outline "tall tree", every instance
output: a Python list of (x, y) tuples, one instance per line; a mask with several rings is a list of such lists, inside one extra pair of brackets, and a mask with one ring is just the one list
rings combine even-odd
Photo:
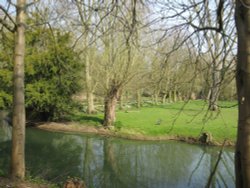
[(93, 0), (88, 0), (87, 5), (86, 5), (84, 1), (77, 0), (75, 1), (78, 12), (80, 18), (80, 22), (83, 38), (83, 53), (85, 65), (85, 77), (86, 87), (87, 107), (87, 113), (90, 114), (95, 113), (94, 99), (94, 95), (93, 92), (94, 88), (92, 83), (91, 70), (90, 52), (89, 49), (90, 39), (89, 39), (91, 23), (91, 19), (93, 19), (93, 15), (94, 11), (92, 7), (94, 7), (95, 3)]
[(235, 18), (238, 35), (238, 50), (237, 75), (236, 73), (238, 100), (239, 105), (238, 120), (238, 126), (237, 141), (235, 155), (236, 182), (236, 188), (245, 188), (250, 187), (250, 75), (250, 41), (250, 0), (237, 0), (236, 5)]
[(115, 119), (115, 111), (117, 102), (121, 95), (122, 90), (131, 80), (136, 74), (138, 64), (135, 60), (135, 55), (137, 50), (135, 46), (137, 35), (136, 28), (137, 24), (136, 15), (136, 11), (137, 7), (136, 0), (130, 0), (132, 1), (113, 2), (109, 5), (112, 12), (112, 14), (108, 14), (108, 16), (104, 22), (103, 20), (100, 30), (102, 33), (102, 40), (104, 57), (102, 61), (105, 72), (104, 76), (106, 83), (102, 85), (106, 92), (104, 102), (104, 127), (109, 127), (114, 125)]
[(12, 121), (13, 125), (12, 134), (12, 150), (11, 171), (11, 176), (14, 178), (18, 178), (23, 179), (25, 176), (25, 117), (25, 108), (24, 85), (24, 67), (25, 45), (25, 28), (26, 6), (26, 0), (17, 0), (16, 9), (16, 19), (15, 42), (14, 62), (13, 85), (14, 90), (13, 93), (13, 117)]
[[(27, 4), (26, 0), (17, 0), (15, 4), (10, 0), (5, 2), (6, 6), (7, 7), (0, 5), (0, 9), (3, 13), (3, 17), (0, 18), (0, 22), (4, 28), (11, 32), (15, 35), (14, 51), (14, 55), (13, 59), (14, 63), (13, 70), (13, 110), (12, 123), (13, 127), (12, 132), (12, 143), (11, 166), (11, 175), (13, 179), (23, 179), (25, 176), (25, 127), (26, 119), (25, 112), (24, 75), (25, 75), (24, 70), (25, 44), (26, 15), (26, 11), (28, 6), (34, 4), (32, 3)], [(16, 9), (15, 14), (17, 20), (12, 20), (12, 16), (10, 13), (11, 7)]]

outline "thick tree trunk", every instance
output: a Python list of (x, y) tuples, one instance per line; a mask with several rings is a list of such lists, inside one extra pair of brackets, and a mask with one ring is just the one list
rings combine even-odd
[(87, 108), (87, 112), (88, 114), (92, 114), (96, 113), (94, 102), (94, 96), (93, 92), (89, 91), (91, 92), (87, 92), (87, 104), (88, 102), (87, 106), (88, 104)]
[(209, 105), (208, 109), (211, 111), (217, 111), (218, 109), (218, 103), (217, 105), (218, 101), (218, 95), (216, 94), (216, 90), (214, 94), (212, 90), (209, 101)]
[(113, 86), (109, 92), (108, 93), (105, 99), (104, 110), (104, 119), (103, 126), (107, 128), (113, 126), (115, 121), (116, 116), (115, 111), (117, 102), (119, 95), (119, 87)]
[(16, 25), (17, 25), (15, 37), (15, 45), (14, 64), (13, 85), (14, 89), (13, 100), (13, 119), (12, 140), (12, 151), (11, 170), (11, 174), (12, 178), (24, 179), (25, 175), (25, 109), (24, 86), (24, 66), (25, 44), (25, 16), (26, 0), (17, 0), (17, 6)]
[[(245, 6), (250, 6), (250, 0), (236, 0), (236, 23), (238, 35), (238, 52), (237, 73), (236, 77), (237, 81), (237, 88), (239, 108), (238, 116), (238, 126), (237, 141), (235, 155), (236, 186), (238, 188), (250, 188), (250, 9)], [(244, 2), (244, 4), (241, 3)]]

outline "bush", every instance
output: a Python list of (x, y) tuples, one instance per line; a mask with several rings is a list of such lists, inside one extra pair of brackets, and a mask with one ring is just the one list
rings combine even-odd
[[(52, 120), (56, 120), (62, 118), (64, 114), (72, 110), (73, 104), (72, 95), (81, 90), (80, 80), (81, 80), (80, 74), (82, 70), (78, 55), (70, 46), (71, 38), (70, 33), (61, 32), (59, 29), (53, 29), (53, 31), (45, 26), (38, 26), (26, 32), (26, 45), (25, 68), (25, 86), (26, 110), (28, 119), (43, 120), (41, 121)], [(11, 67), (7, 67), (4, 71), (0, 70), (0, 80), (3, 76), (3, 81), (0, 86), (4, 89), (0, 91), (0, 108), (10, 108), (12, 101), (12, 81), (11, 83), (12, 72)], [(37, 21), (35, 20), (28, 19), (28, 23)], [(35, 15), (33, 19), (38, 19)], [(2, 57), (4, 57), (4, 54), (0, 54)], [(0, 63), (2, 63), (1, 58), (0, 56)], [(10, 60), (7, 64), (11, 64)]]

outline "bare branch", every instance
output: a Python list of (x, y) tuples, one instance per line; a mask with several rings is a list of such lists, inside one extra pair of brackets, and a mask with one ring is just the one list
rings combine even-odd
[(8, 30), (13, 33), (15, 32), (16, 28), (15, 26), (14, 28), (9, 25), (4, 19), (0, 18), (0, 23)]
[(0, 8), (4, 13), (10, 20), (15, 26), (15, 22), (11, 16), (9, 15), (8, 10), (7, 10), (1, 5), (0, 4)]

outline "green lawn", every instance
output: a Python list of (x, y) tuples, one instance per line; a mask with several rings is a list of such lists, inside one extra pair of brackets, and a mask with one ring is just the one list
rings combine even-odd
[[(190, 137), (198, 137), (203, 132), (208, 132), (212, 134), (213, 140), (221, 142), (225, 139), (232, 141), (236, 140), (237, 112), (237, 106), (235, 106), (236, 102), (220, 102), (219, 105), (222, 106), (218, 112), (213, 112), (207, 111), (207, 104), (203, 101), (191, 101), (187, 103), (181, 102), (164, 105), (143, 107), (139, 109), (133, 108), (120, 111), (117, 111), (116, 128), (118, 132), (129, 134), (141, 134), (151, 136), (160, 136), (169, 135)], [(86, 121), (91, 124), (100, 124), (103, 114), (98, 114), (94, 116), (75, 116), (74, 120), (86, 123)]]

